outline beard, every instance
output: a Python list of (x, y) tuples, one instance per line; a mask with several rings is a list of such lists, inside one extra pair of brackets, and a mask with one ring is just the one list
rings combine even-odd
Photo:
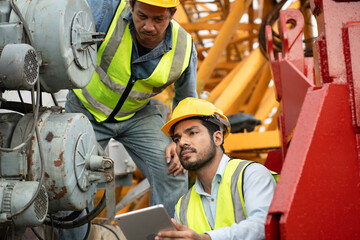
[(191, 151), (192, 151), (197, 154), (197, 149), (190, 147), (183, 147), (178, 155), (181, 163), (184, 169), (191, 171), (195, 171), (205, 166), (205, 165), (210, 163), (214, 158), (216, 154), (216, 146), (212, 138), (209, 139), (211, 139), (210, 141), (208, 150), (196, 155), (196, 159), (194, 162), (186, 161), (191, 157), (182, 157), (182, 152), (186, 150)]

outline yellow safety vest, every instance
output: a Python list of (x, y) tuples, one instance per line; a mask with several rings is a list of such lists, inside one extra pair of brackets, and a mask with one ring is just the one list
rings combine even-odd
[[(129, 81), (134, 79), (131, 74), (131, 58), (133, 42), (127, 22), (123, 18), (129, 8), (127, 1), (121, 1), (107, 34), (97, 53), (97, 66), (90, 82), (84, 89), (74, 89), (75, 93), (89, 112), (93, 115), (95, 119), (99, 122), (105, 121), (112, 112), (117, 104)], [(130, 118), (138, 111), (144, 107), (150, 98), (158, 94), (168, 86), (177, 80), (189, 65), (192, 45), (192, 41), (191, 37), (179, 24), (172, 20), (173, 48), (163, 55), (159, 63), (148, 79), (137, 79), (121, 109), (114, 118), (118, 121), (122, 121)]]
[(219, 187), (217, 200), (214, 229), (211, 228), (206, 217), (200, 195), (195, 190), (195, 185), (183, 196), (179, 200), (176, 206), (177, 215), (180, 223), (192, 229), (198, 234), (202, 234), (205, 232), (232, 225), (234, 223), (238, 223), (247, 217), (244, 205), (244, 198), (242, 188), (243, 183), (242, 180), (244, 171), (248, 165), (254, 163), (253, 161), (235, 159), (231, 159), (228, 163), (224, 172), (222, 180)]

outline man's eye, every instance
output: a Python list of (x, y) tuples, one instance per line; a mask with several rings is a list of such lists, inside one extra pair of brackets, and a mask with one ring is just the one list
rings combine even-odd
[(179, 139), (177, 138), (173, 138), (173, 142), (178, 143), (179, 141)]
[(197, 132), (193, 131), (192, 131), (188, 134), (193, 135), (197, 134)]
[(160, 18), (155, 18), (155, 22), (160, 23), (162, 22), (162, 19)]

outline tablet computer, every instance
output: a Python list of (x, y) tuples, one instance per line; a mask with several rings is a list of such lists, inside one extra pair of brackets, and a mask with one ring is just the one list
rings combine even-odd
[(118, 215), (114, 216), (121, 230), (125, 236), (127, 240), (153, 240), (156, 236), (159, 231), (164, 230), (171, 229), (176, 230), (164, 206), (160, 204), (161, 205), (157, 205), (133, 211)]

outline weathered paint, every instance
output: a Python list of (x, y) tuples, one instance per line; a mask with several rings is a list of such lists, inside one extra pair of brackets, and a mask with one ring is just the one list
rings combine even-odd
[(52, 132), (49, 132), (46, 137), (45, 140), (48, 140), (46, 141), (51, 142), (53, 140), (54, 136)]
[(57, 193), (54, 192), (55, 196), (54, 194), (53, 200), (54, 199), (58, 200), (64, 197), (67, 193), (67, 189), (64, 185), (61, 189), (61, 191)]
[(54, 166), (56, 167), (60, 167), (63, 163), (63, 158), (64, 152), (61, 152), (59, 156), (59, 160), (55, 160), (54, 162)]

